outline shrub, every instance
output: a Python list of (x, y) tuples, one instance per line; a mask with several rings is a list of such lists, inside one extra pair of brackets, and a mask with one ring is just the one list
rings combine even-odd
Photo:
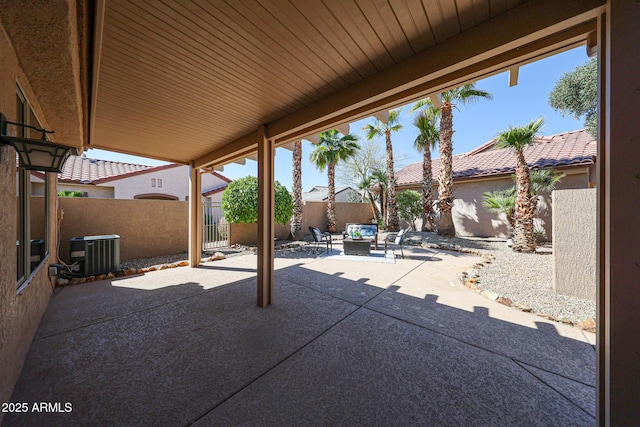
[(420, 193), (412, 190), (407, 190), (397, 194), (397, 204), (399, 217), (404, 220), (411, 222), (415, 230), (415, 222), (421, 215), (423, 209), (422, 204), (422, 197)]
[[(235, 180), (228, 185), (222, 196), (222, 202), (221, 206), (226, 220), (230, 223), (253, 223), (257, 221), (258, 217), (258, 177), (248, 176), (240, 179)], [(274, 214), (276, 223), (286, 224), (293, 215), (293, 200), (291, 195), (286, 188), (276, 181), (274, 189), (275, 197), (275, 210)]]

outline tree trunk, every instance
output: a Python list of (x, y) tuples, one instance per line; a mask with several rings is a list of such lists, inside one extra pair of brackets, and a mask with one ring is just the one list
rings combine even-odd
[(393, 149), (389, 130), (385, 131), (386, 139), (387, 163), (387, 171), (388, 181), (387, 185), (388, 189), (387, 200), (387, 213), (388, 219), (387, 230), (392, 232), (399, 231), (399, 220), (397, 212), (396, 191), (396, 186), (394, 172)]
[(334, 233), (337, 231), (335, 209), (335, 164), (329, 163), (328, 166), (328, 190), (327, 213), (327, 231), (330, 233)]
[(384, 186), (380, 186), (380, 191), (379, 195), (380, 201), (381, 217), (383, 226), (386, 230), (387, 219), (386, 212), (386, 200), (385, 195), (386, 189)]
[(453, 145), (452, 139), (453, 133), (453, 126), (452, 103), (443, 101), (441, 110), (440, 131), (439, 137), (440, 141), (440, 169), (439, 184), (438, 188), (439, 192), (439, 210), (438, 235), (453, 237), (455, 236), (455, 228), (452, 217), (453, 197), (453, 169), (452, 165)]
[(301, 174), (302, 152), (302, 144), (300, 139), (294, 142), (293, 161), (293, 169), (292, 184), (294, 208), (293, 217), (291, 223), (291, 235), (295, 238), (297, 234), (302, 228), (302, 187)]
[(430, 147), (426, 144), (423, 151), (423, 171), (422, 194), (423, 206), (421, 231), (434, 231), (433, 205), (432, 198), (432, 164)]
[(535, 252), (536, 246), (533, 224), (536, 204), (535, 201), (535, 196), (532, 196), (532, 188), (529, 174), (529, 170), (523, 154), (521, 150), (516, 152), (517, 156), (516, 177), (516, 186), (517, 194), (515, 212), (515, 226), (513, 250), (523, 252)]
[(374, 216), (375, 221), (377, 222), (381, 219), (381, 214), (377, 206), (373, 197), (373, 194), (368, 190), (366, 190), (367, 196), (369, 199), (372, 210), (372, 212)]

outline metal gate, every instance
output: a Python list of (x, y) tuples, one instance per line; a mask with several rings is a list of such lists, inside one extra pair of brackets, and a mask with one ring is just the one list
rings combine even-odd
[(217, 248), (225, 247), (229, 246), (229, 224), (224, 220), (223, 213), (220, 202), (203, 202), (203, 251), (208, 251)]

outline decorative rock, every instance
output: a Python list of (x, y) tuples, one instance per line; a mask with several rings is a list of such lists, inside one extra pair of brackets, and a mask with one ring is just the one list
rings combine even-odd
[(596, 332), (596, 323), (593, 318), (589, 318), (579, 323), (577, 326), (582, 329), (589, 332)]
[(86, 282), (91, 282), (95, 281), (95, 276), (90, 276), (86, 278)]
[(165, 265), (160, 266), (159, 270), (160, 268), (160, 270), (164, 270), (169, 268), (169, 266), (165, 264)]
[(81, 284), (86, 282), (86, 278), (82, 277), (78, 277), (80, 278), (74, 278), (68, 283), (71, 285)]
[(95, 280), (98, 281), (103, 280), (107, 278), (107, 275), (105, 274), (101, 274), (97, 276), (96, 276)]
[(143, 268), (138, 270), (137, 269), (137, 274), (143, 274), (149, 272), (149, 269), (147, 268)]
[(499, 303), (500, 303), (509, 307), (511, 307), (513, 303), (512, 300), (506, 297), (498, 297), (496, 301)]
[(479, 275), (479, 270), (476, 268), (471, 268), (467, 269), (467, 275), (472, 278), (478, 277)]
[(515, 305), (517, 306), (515, 307), (524, 312), (528, 312), (529, 313), (533, 311), (532, 308), (526, 305)]
[(69, 285), (69, 280), (67, 279), (61, 278), (57, 278), (56, 281), (56, 285), (59, 286), (65, 286)]
[(156, 269), (158, 268), (151, 266), (153, 267), (149, 267), (148, 270), (150, 272), (158, 270)]
[(116, 277), (114, 273), (113, 272), (109, 272), (106, 277), (106, 278), (111, 279), (115, 277)]
[(115, 277), (124, 277), (126, 275), (125, 271), (122, 270), (118, 271), (115, 275)]
[(137, 274), (137, 269), (135, 268), (129, 268), (125, 270), (125, 273), (128, 275)]
[(494, 301), (498, 299), (498, 294), (494, 292), (486, 291), (482, 291), (481, 294), (482, 295), (489, 299)]
[(177, 265), (182, 267), (190, 265), (189, 264), (189, 262), (187, 261), (182, 261), (177, 264)]
[(558, 320), (560, 322), (564, 324), (571, 325), (575, 324), (569, 319), (565, 318), (562, 318)]

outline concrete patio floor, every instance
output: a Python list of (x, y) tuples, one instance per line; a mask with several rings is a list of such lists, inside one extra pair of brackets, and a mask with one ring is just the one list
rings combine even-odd
[(177, 268), (64, 288), (53, 296), (34, 339), (11, 401), (17, 402), (71, 402), (72, 412), (5, 414), (3, 425), (205, 426), (216, 425), (286, 425), (583, 426), (595, 424), (595, 361), (594, 336), (580, 330), (523, 313), (488, 300), (461, 286), (456, 277), (479, 258), (471, 255), (440, 251), (406, 248), (407, 257), (392, 264), (332, 260), (319, 257), (276, 259), (275, 303), (264, 310), (256, 306), (255, 255), (239, 256), (205, 264), (197, 269)]

